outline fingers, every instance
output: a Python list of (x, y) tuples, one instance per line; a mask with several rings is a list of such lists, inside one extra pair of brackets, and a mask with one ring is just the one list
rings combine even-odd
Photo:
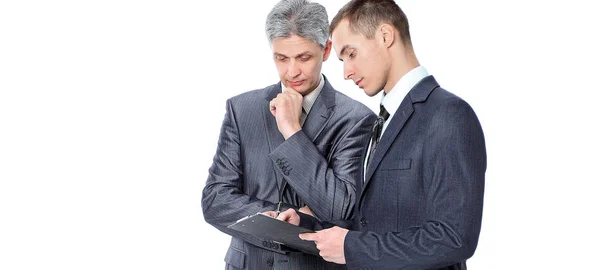
[(270, 103), (270, 107), (273, 108), (286, 104), (292, 103), (295, 104), (301, 104), (303, 99), (303, 96), (297, 92), (293, 90), (289, 90), (285, 89), (284, 92), (277, 94), (277, 95)]
[(290, 87), (286, 87), (288, 88), (284, 89), (282, 93), (302, 98), (302, 95), (292, 88)]
[(317, 233), (304, 233), (299, 235), (299, 238), (306, 241), (317, 241), (318, 235)]
[(271, 112), (273, 116), (276, 116), (276, 105), (275, 100), (271, 100), (273, 101), (270, 101), (269, 105), (270, 109), (270, 113)]
[(314, 216), (311, 210), (308, 206), (304, 206), (302, 207), (298, 210), (302, 213), (309, 215)]
[(283, 221), (288, 222), (289, 220), (294, 218), (294, 216), (298, 216), (297, 215), (294, 209), (290, 208), (285, 211), (281, 212), (276, 218)]
[(301, 95), (297, 93), (286, 92), (278, 94), (269, 104), (270, 111), (277, 121), (277, 127), (286, 140), (291, 136), (302, 129), (300, 122), (302, 107), (302, 101), (303, 99)]
[(269, 211), (262, 213), (266, 215), (267, 215), (271, 217), (275, 218), (277, 215), (275, 211)]

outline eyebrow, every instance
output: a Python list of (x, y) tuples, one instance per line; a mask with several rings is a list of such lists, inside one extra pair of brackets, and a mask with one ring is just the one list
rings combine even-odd
[[(305, 51), (303, 52), (298, 54), (293, 58), (296, 58), (307, 55), (308, 56), (312, 56), (312, 53), (309, 51)], [(280, 53), (274, 52), (274, 55), (279, 56), (287, 57), (289, 56)]]
[[(340, 56), (344, 56), (345, 52), (349, 47), (350, 49), (350, 46), (348, 45), (344, 45), (341, 50), (340, 52)], [(343, 61), (342, 58), (337, 58), (341, 61)]]

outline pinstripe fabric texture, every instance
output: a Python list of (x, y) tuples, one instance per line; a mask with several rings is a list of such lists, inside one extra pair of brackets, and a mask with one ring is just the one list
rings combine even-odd
[(361, 184), (362, 166), (361, 157), (367, 144), (375, 117), (372, 111), (362, 104), (334, 90), (325, 77), (325, 84), (306, 118), (302, 130), (285, 140), (279, 132), (275, 119), (269, 111), (269, 101), (282, 91), (280, 83), (265, 88), (244, 93), (228, 100), (217, 149), (202, 196), (202, 205), (205, 220), (218, 229), (233, 236), (226, 258), (226, 269), (345, 269), (345, 266), (325, 262), (320, 257), (287, 250), (278, 244), (230, 230), (226, 227), (244, 216), (275, 209), (281, 192), (285, 209), (308, 205), (318, 219), (351, 219), (356, 201), (356, 185)]

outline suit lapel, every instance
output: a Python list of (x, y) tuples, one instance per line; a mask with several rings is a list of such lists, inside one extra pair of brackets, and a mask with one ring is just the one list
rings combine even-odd
[(302, 128), (305, 133), (314, 143), (316, 139), (324, 129), (328, 120), (330, 119), (334, 112), (332, 108), (335, 106), (335, 91), (326, 79), (323, 88), (319, 94), (308, 115)]
[(398, 109), (390, 121), (382, 137), (370, 163), (365, 176), (365, 180), (359, 200), (359, 208), (362, 204), (363, 195), (368, 186), (375, 171), (381, 161), (388, 151), (391, 145), (397, 137), (414, 111), (413, 103), (425, 102), (432, 91), (439, 86), (439, 85), (432, 76), (427, 76), (414, 86), (405, 97), (401, 103)]

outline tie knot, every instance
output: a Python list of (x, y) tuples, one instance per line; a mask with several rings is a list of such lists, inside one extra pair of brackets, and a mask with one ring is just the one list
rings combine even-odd
[(388, 121), (386, 120), (388, 119), (390, 115), (387, 111), (383, 105), (380, 105), (380, 109), (379, 116), (380, 117), (384, 119), (384, 121)]

